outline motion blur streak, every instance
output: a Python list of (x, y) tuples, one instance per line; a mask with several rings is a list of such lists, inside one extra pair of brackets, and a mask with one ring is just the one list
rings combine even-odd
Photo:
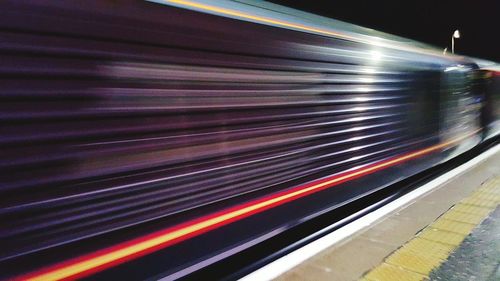
[(322, 35), (331, 36), (343, 39), (357, 42), (370, 44), (376, 46), (396, 48), (397, 49), (425, 53), (429, 55), (440, 55), (440, 52), (434, 52), (427, 50), (422, 50), (421, 48), (417, 48), (410, 45), (399, 45), (392, 42), (389, 44), (383, 43), (379, 37), (374, 37), (369, 40), (367, 40), (358, 36), (351, 36), (345, 33), (337, 32), (330, 30), (318, 28), (296, 23), (279, 20), (271, 18), (263, 17), (228, 9), (185, 0), (163, 0), (167, 3), (176, 4), (184, 6), (222, 14), (226, 16), (234, 16), (242, 19), (253, 20), (262, 23), (277, 25), (281, 27), (296, 29), (302, 31), (317, 33)]
[(356, 38), (348, 35), (327, 30), (315, 28), (299, 24), (292, 23), (278, 20), (270, 18), (262, 17), (236, 11), (218, 7), (203, 4), (190, 1), (178, 0), (164, 0), (168, 3), (173, 3), (201, 9), (214, 12), (221, 13), (225, 15), (240, 17), (246, 19), (254, 20), (270, 24), (275, 24), (283, 27), (287, 27), (301, 30), (308, 31), (341, 38), (351, 40), (356, 40)]
[(244, 218), (268, 209), (336, 185), (418, 157), (447, 147), (476, 134), (480, 129), (449, 141), (401, 156), (388, 159), (361, 168), (346, 172), (302, 186), (253, 201), (216, 213), (170, 228), (100, 251), (96, 253), (59, 264), (52, 267), (17, 278), (19, 280), (59, 280), (82, 277), (109, 267), (163, 248), (191, 237)]
[[(221, 265), (231, 271), (231, 260), (268, 243), (315, 222), (324, 215), (347, 216), (354, 206), (397, 187), (396, 183), (446, 162), (497, 135), (498, 113), (497, 77), (469, 58), (442, 54), (432, 46), (261, 1), (158, 0), (138, 1), (87, 0), (83, 6), (67, 1), (30, 1), (0, 0), (0, 171), (0, 279), (12, 279), (17, 276), (61, 279), (92, 275), (93, 280), (153, 279), (191, 277)], [(481, 64), (493, 68), (488, 61)]]

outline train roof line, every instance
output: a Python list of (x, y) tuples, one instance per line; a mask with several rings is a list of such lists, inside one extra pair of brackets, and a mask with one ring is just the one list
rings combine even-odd
[[(271, 3), (250, 1), (246, 0), (243, 2), (239, 1), (219, 0), (215, 2), (206, 0), (149, 0), (149, 1), (210, 14), (282, 28), (326, 36), (386, 48), (414, 52), (426, 55), (434, 56), (447, 61), (454, 60), (463, 60), (464, 57), (450, 54), (444, 56), (441, 51), (436, 47), (427, 44), (352, 24), (316, 15)], [(339, 24), (340, 28), (332, 27)], [(278, 8), (284, 11), (277, 11)]]

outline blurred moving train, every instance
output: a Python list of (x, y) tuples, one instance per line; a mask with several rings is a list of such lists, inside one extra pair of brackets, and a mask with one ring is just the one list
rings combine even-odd
[(498, 65), (463, 57), (441, 54), (440, 50), (417, 42), (263, 2), (180, 0), (150, 2), (132, 1), (7, 1), (0, 2), (1, 110), (0, 279), (60, 280), (87, 277), (106, 280), (174, 279), (183, 277), (241, 252), (301, 224), (446, 161), (499, 134), (500, 92)]

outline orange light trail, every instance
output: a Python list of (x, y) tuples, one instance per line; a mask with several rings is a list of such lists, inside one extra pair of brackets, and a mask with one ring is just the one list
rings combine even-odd
[(311, 32), (322, 35), (340, 38), (346, 40), (379, 46), (396, 49), (416, 52), (440, 57), (444, 56), (439, 52), (433, 51), (411, 46), (395, 45), (398, 42), (385, 43), (379, 42), (376, 40), (369, 40), (347, 34), (346, 33), (336, 32), (332, 30), (305, 25), (277, 19), (255, 15), (235, 10), (200, 3), (188, 0), (164, 0), (165, 2), (183, 6), (221, 14), (227, 16), (231, 16), (267, 24), (275, 25), (307, 32)]
[(260, 22), (277, 25), (285, 27), (327, 35), (332, 36), (339, 37), (345, 39), (357, 41), (357, 38), (346, 34), (335, 32), (330, 30), (322, 29), (294, 23), (271, 18), (253, 15), (235, 10), (228, 9), (210, 5), (203, 4), (185, 0), (164, 0), (167, 2), (178, 4), (190, 7), (223, 14)]
[(190, 221), (138, 238), (86, 255), (57, 264), (19, 277), (14, 280), (36, 280), (40, 281), (59, 280), (68, 280), (83, 277), (108, 268), (162, 249), (190, 238), (272, 208), (337, 185), (416, 158), (447, 147), (473, 135), (481, 130), (477, 130), (463, 136), (417, 151), (380, 161), (364, 167), (342, 173), (274, 194), (255, 200)]

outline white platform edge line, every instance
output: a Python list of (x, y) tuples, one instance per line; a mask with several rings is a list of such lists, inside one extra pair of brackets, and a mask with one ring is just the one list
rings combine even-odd
[[(500, 144), (498, 144), (456, 168), (447, 172), (416, 189), (364, 216), (298, 249), (274, 261), (239, 279), (241, 281), (257, 281), (270, 280), (275, 278), (324, 250), (328, 248), (377, 221), (392, 212), (404, 206), (410, 202), (427, 193), (474, 167), (500, 151)], [(344, 219), (347, 220), (366, 210), (366, 208)]]

